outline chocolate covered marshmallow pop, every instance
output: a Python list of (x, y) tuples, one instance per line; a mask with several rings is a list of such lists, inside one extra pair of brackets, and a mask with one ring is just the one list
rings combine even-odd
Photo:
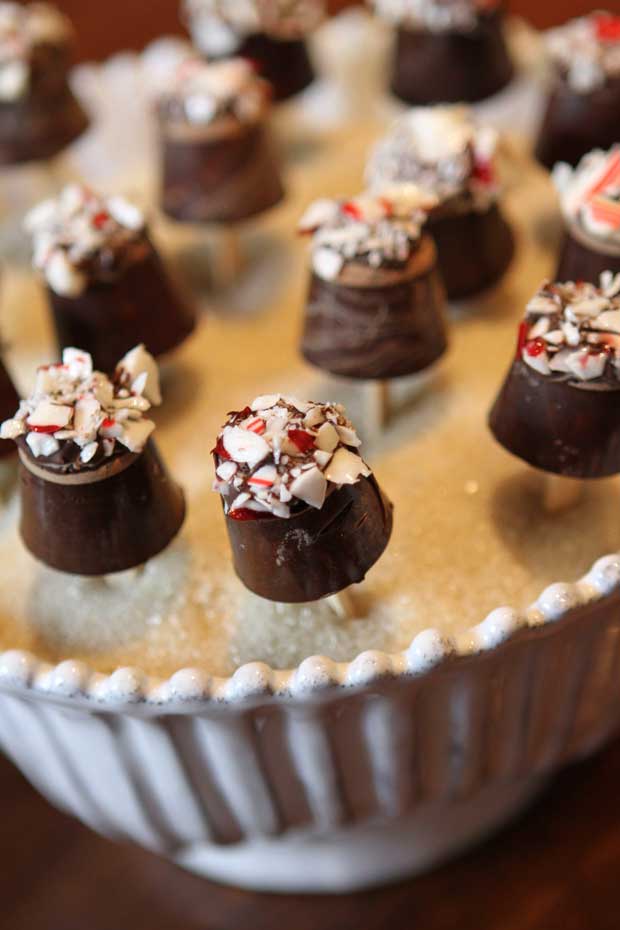
[(562, 280), (598, 282), (600, 276), (605, 270), (620, 274), (620, 144), (607, 151), (596, 150), (585, 156), (574, 170), (566, 163), (559, 163), (554, 169), (553, 178), (559, 193), (562, 211), (566, 224), (566, 232), (556, 278)]
[[(11, 416), (19, 403), (19, 397), (2, 359), (0, 357), (0, 422), (5, 419)], [(4, 470), (2, 467), (7, 460), (14, 457), (15, 453), (15, 447), (13, 443), (7, 440), (0, 438), (0, 475), (4, 478)]]
[(270, 86), (257, 75), (248, 60), (236, 59), (208, 64), (198, 59), (190, 59), (181, 64), (170, 89), (159, 98), (157, 107), (162, 149), (162, 208), (168, 216), (180, 222), (218, 225), (221, 246), (214, 271), (225, 281), (240, 271), (240, 249), (234, 225), (257, 215), (280, 203), (284, 195), (278, 159), (272, 144), (268, 121), (270, 106)]
[(601, 478), (620, 473), (620, 276), (605, 272), (598, 287), (591, 283), (545, 283), (527, 306), (525, 320), (520, 324), (517, 354), (490, 415), (490, 427), (495, 437), (508, 451), (555, 478), (547, 483), (546, 498), (548, 509), (557, 509), (572, 502), (583, 485), (557, 479), (588, 479)]
[(436, 241), (440, 268), (449, 299), (463, 298), (472, 295), (500, 280), (513, 258), (514, 244), (512, 232), (502, 214), (499, 204), (500, 187), (496, 162), (497, 135), (493, 129), (476, 126), (469, 108), (462, 106), (441, 106), (430, 108), (414, 108), (398, 121), (388, 135), (377, 144), (368, 161), (367, 179), (373, 190), (380, 190), (387, 184), (409, 183), (416, 185), (438, 201), (430, 211), (426, 229)]
[(513, 68), (503, 34), (503, 3), (499, 0), (368, 0), (379, 16), (397, 27), (391, 83), (391, 90), (407, 103), (423, 105), (464, 101), (475, 102), (484, 99), (501, 90), (513, 77)]
[(150, 238), (144, 216), (138, 208), (120, 196), (103, 197), (82, 185), (71, 184), (64, 188), (57, 198), (44, 201), (28, 214), (25, 224), (33, 239), (35, 268), (43, 274), (53, 316), (59, 347), (81, 345), (92, 357), (96, 367), (106, 372), (113, 372), (117, 359), (138, 343), (143, 343), (153, 355), (162, 355), (176, 348), (194, 329), (195, 312), (171, 280)]
[(275, 394), (259, 397), (242, 411), (231, 413), (218, 437), (214, 451), (216, 478), (214, 489), (221, 494), (235, 569), (243, 584), (260, 597), (285, 603), (309, 602), (335, 595), (360, 582), (388, 545), (392, 529), (392, 509), (371, 471), (359, 455), (360, 441), (341, 405), (305, 402)]
[(87, 117), (71, 91), (68, 80), (74, 37), (70, 22), (52, 6), (44, 3), (21, 4), (3, 1), (0, 5), (0, 164), (14, 164), (51, 158), (75, 140), (89, 126)]
[(319, 25), (325, 14), (325, 3), (321, 0), (246, 0), (232, 3), (228, 0), (185, 0), (184, 13), (194, 43), (209, 60), (239, 56), (248, 58), (255, 62), (259, 72), (273, 87), (275, 100), (284, 100), (304, 90), (314, 79), (314, 73), (306, 45), (306, 39)]
[(620, 110), (620, 15), (599, 11), (571, 21), (547, 33), (547, 47), (553, 71), (553, 82), (536, 149), (536, 156), (541, 163), (550, 169), (560, 160), (575, 166), (590, 150), (598, 148), (607, 149), (619, 141), (618, 125)]
[(392, 379), (421, 372), (437, 361), (446, 350), (447, 342), (443, 311), (444, 295), (437, 269), (436, 249), (431, 239), (421, 231), (427, 211), (434, 201), (413, 185), (400, 185), (394, 188), (386, 188), (381, 196), (367, 193), (348, 200), (321, 199), (311, 205), (300, 221), (300, 232), (312, 235), (310, 281), (301, 351), (310, 363), (332, 374), (372, 382), (379, 419), (378, 428), (389, 415), (388, 381)]
[(145, 416), (152, 404), (161, 403), (157, 366), (143, 346), (137, 346), (120, 361), (113, 378), (94, 370), (90, 355), (72, 347), (64, 350), (62, 363), (38, 368), (34, 390), (20, 405), (13, 417), (2, 424), (0, 438), (17, 442), (20, 460), (21, 517), (20, 530), (24, 544), (38, 560), (59, 571), (86, 576), (102, 576), (138, 567), (163, 550), (180, 530), (185, 514), (184, 494), (169, 476), (151, 437), (156, 425)]

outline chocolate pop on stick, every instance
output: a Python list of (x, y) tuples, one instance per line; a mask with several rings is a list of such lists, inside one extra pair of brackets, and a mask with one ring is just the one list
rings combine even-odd
[(430, 211), (426, 228), (436, 241), (441, 273), (449, 298), (455, 299), (470, 296), (495, 283), (506, 271), (513, 257), (514, 247), (513, 235), (499, 207), (500, 190), (496, 162), (497, 134), (493, 129), (476, 126), (470, 109), (464, 106), (440, 106), (429, 108), (414, 108), (398, 121), (388, 135), (378, 143), (370, 157), (367, 168), (367, 179), (373, 190), (380, 190), (387, 184), (407, 183), (416, 185), (438, 202)]
[(19, 4), (12, 2), (0, 2), (0, 164), (14, 164), (51, 158), (76, 139), (88, 127), (88, 119), (71, 91), (68, 80), (74, 37), (70, 22), (52, 6), (44, 3)]
[(410, 104), (423, 105), (464, 101), (475, 102), (486, 98), (502, 89), (513, 77), (513, 68), (503, 33), (503, 3), (499, 0), (369, 0), (378, 15), (397, 27), (391, 87), (394, 94)]
[(156, 362), (140, 345), (119, 362), (113, 379), (93, 370), (91, 356), (75, 348), (64, 349), (62, 364), (39, 367), (33, 393), (21, 403), (13, 417), (2, 424), (0, 438), (16, 440), (20, 458), (21, 516), (20, 532), (26, 546), (38, 560), (57, 570), (78, 575), (101, 576), (138, 567), (163, 550), (180, 530), (185, 514), (184, 494), (169, 476), (151, 437), (155, 424), (144, 416), (152, 404), (161, 403)]
[(536, 156), (541, 163), (550, 169), (560, 160), (575, 166), (590, 150), (598, 148), (607, 149), (619, 141), (618, 124), (620, 109), (620, 15), (598, 11), (571, 21), (547, 33), (547, 45), (553, 71), (553, 81), (536, 149)]
[(180, 222), (218, 225), (226, 233), (220, 242), (222, 254), (214, 269), (216, 276), (234, 278), (240, 270), (238, 261), (231, 264), (231, 256), (240, 255), (240, 248), (230, 238), (237, 235), (237, 224), (269, 209), (281, 201), (284, 193), (280, 175), (280, 166), (272, 144), (268, 122), (270, 107), (270, 86), (257, 76), (249, 61), (238, 58), (209, 64), (199, 59), (191, 59), (181, 63), (171, 88), (159, 98), (158, 111), (163, 160), (162, 177), (162, 208), (167, 215)]
[(421, 233), (427, 210), (435, 201), (411, 184), (385, 189), (381, 196), (367, 193), (348, 200), (318, 200), (310, 206), (300, 221), (300, 231), (312, 234), (312, 268), (301, 351), (310, 364), (336, 375), (372, 382), (367, 422), (379, 431), (389, 416), (388, 380), (421, 372), (433, 364), (446, 351), (447, 343), (443, 312), (444, 296), (437, 269), (436, 251), (431, 238)]
[(79, 344), (91, 355), (95, 366), (104, 372), (112, 372), (119, 357), (138, 343), (144, 343), (152, 355), (162, 355), (177, 347), (194, 329), (195, 312), (172, 282), (149, 236), (144, 216), (133, 204), (118, 196), (104, 197), (81, 185), (73, 184), (64, 188), (57, 198), (44, 201), (28, 214), (25, 225), (33, 238), (35, 266), (44, 276), (60, 349)]
[[(235, 570), (246, 587), (263, 598), (284, 603), (311, 602), (334, 595), (361, 581), (388, 545), (392, 528), (392, 506), (382, 493), (372, 473), (358, 454), (360, 440), (340, 405), (303, 402), (276, 394), (259, 397), (242, 411), (230, 414), (214, 448), (216, 479), (214, 489), (221, 494)], [(346, 614), (344, 600), (335, 606)]]
[(304, 90), (315, 78), (305, 40), (320, 23), (325, 14), (325, 0), (245, 0), (241, 2), (226, 0), (185, 0), (184, 13), (194, 43), (209, 60), (241, 56), (254, 61), (260, 74), (273, 85), (275, 100), (284, 100)]
[(585, 156), (574, 170), (566, 163), (560, 163), (554, 168), (553, 177), (560, 196), (562, 211), (566, 224), (566, 232), (556, 278), (562, 280), (597, 282), (602, 272), (620, 273), (620, 144), (607, 151), (596, 150)]
[(620, 473), (620, 276), (607, 273), (602, 277), (600, 289), (591, 283), (545, 283), (527, 306), (525, 318), (520, 326), (517, 354), (490, 415), (490, 427), (496, 439), (510, 452), (552, 477), (547, 481), (546, 502), (549, 510), (573, 502), (578, 487), (573, 480), (566, 484), (562, 479), (588, 479), (601, 478)]

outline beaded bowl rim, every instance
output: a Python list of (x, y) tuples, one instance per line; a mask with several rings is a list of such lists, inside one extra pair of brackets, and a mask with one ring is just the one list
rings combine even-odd
[(429, 628), (417, 634), (405, 651), (391, 654), (377, 650), (366, 650), (348, 662), (339, 663), (321, 655), (309, 656), (293, 669), (277, 670), (260, 661), (247, 662), (228, 677), (214, 677), (201, 668), (182, 668), (166, 679), (148, 675), (137, 667), (120, 667), (110, 674), (102, 674), (85, 662), (67, 659), (53, 666), (27, 651), (9, 650), (0, 653), (0, 690), (52, 699), (94, 710), (170, 712), (196, 712), (205, 707), (240, 705), (271, 699), (291, 699), (302, 702), (333, 691), (356, 690), (373, 685), (382, 680), (410, 679), (424, 676), (454, 660), (491, 653), (521, 633), (537, 634), (577, 613), (577, 609), (604, 601), (620, 590), (620, 551), (599, 559), (586, 574), (574, 583), (553, 583), (525, 610), (503, 607), (496, 608), (481, 622), (455, 637), (443, 636), (437, 629)]

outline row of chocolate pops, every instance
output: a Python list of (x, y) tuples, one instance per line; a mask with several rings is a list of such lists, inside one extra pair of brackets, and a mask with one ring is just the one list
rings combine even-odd
[[(15, 441), (20, 454), (21, 536), (31, 554), (53, 568), (78, 575), (103, 576), (137, 567), (164, 549), (179, 532), (185, 517), (184, 496), (163, 465), (151, 435), (156, 425), (145, 416), (152, 404), (161, 402), (156, 362), (141, 345), (122, 358), (111, 377), (93, 370), (91, 356), (75, 348), (64, 349), (62, 363), (38, 368), (34, 391), (1, 426), (2, 441)], [(359, 453), (360, 441), (340, 404), (305, 402), (278, 393), (255, 398), (245, 409), (230, 414), (214, 445), (215, 490), (221, 495), (235, 569), (242, 582), (258, 596), (285, 603), (309, 602), (328, 597), (341, 615), (356, 616), (356, 607), (346, 595), (350, 586), (359, 583), (386, 548), (392, 531), (392, 507)], [(620, 428), (617, 411), (620, 329), (620, 276), (605, 272), (600, 288), (588, 283), (546, 284), (528, 305), (515, 360), (491, 414), (491, 429), (508, 449), (538, 467), (562, 475), (591, 479), (619, 472)]]

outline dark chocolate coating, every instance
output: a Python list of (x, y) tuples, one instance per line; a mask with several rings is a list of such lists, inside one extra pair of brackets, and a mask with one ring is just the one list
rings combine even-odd
[[(13, 417), (19, 406), (20, 399), (9, 375), (2, 361), (0, 359), (0, 423), (7, 419)], [(11, 440), (0, 439), (0, 459), (15, 454), (15, 443)]]
[(413, 374), (427, 368), (443, 354), (448, 346), (443, 312), (444, 295), (436, 265), (436, 253), (427, 237), (419, 247), (429, 255), (421, 261), (418, 273), (413, 275), (405, 269), (397, 283), (375, 286), (353, 286), (320, 278), (315, 273), (311, 277), (301, 349), (303, 355), (312, 364), (333, 374), (358, 379), (387, 379)]
[(260, 123), (246, 126), (240, 126), (233, 132), (207, 134), (204, 138), (193, 139), (171, 134), (163, 126), (163, 173), (162, 208), (170, 217), (183, 222), (207, 223), (240, 221), (261, 213), (276, 205), (284, 196), (278, 160), (273, 150), (268, 128)]
[(246, 38), (238, 54), (255, 62), (259, 75), (271, 83), (275, 101), (283, 101), (301, 92), (314, 81), (315, 74), (304, 39), (290, 40), (280, 40), (264, 34), (254, 34)]
[(0, 164), (13, 164), (47, 159), (56, 155), (81, 135), (89, 125), (88, 117), (71, 91), (68, 81), (70, 58), (70, 47), (41, 46), (36, 51), (33, 59), (31, 85), (26, 95), (14, 101), (0, 102)]
[(391, 85), (392, 93), (411, 105), (425, 105), (441, 103), (476, 102), (491, 96), (505, 87), (513, 77), (513, 67), (503, 35), (503, 15), (500, 10), (480, 15), (477, 27), (467, 32), (432, 32), (428, 30), (400, 27), (397, 31)]
[(77, 345), (92, 355), (95, 368), (107, 373), (114, 371), (116, 364), (132, 348), (142, 342), (153, 356), (165, 354), (179, 345), (194, 329), (196, 318), (195, 310), (173, 283), (157, 251), (146, 240), (144, 255), (137, 260), (130, 262), (118, 277), (108, 282), (93, 282), (79, 297), (60, 296), (48, 287), (48, 295), (60, 349)]
[(555, 281), (586, 281), (598, 285), (601, 273), (608, 270), (615, 274), (620, 273), (620, 249), (616, 250), (615, 254), (590, 248), (567, 230), (561, 252), (557, 272), (554, 278)]
[(392, 532), (392, 506), (381, 491), (373, 475), (336, 490), (329, 494), (321, 510), (309, 507), (287, 519), (270, 516), (264, 519), (241, 521), (225, 517), (236, 573), (246, 587), (263, 598), (284, 603), (298, 603), (315, 601), (340, 591), (361, 581), (386, 548)]
[(620, 77), (607, 80), (605, 85), (588, 93), (577, 93), (562, 77), (558, 79), (550, 95), (536, 146), (535, 154), (538, 161), (550, 169), (560, 160), (575, 166), (584, 155), (597, 148), (608, 149), (620, 140)]
[(88, 484), (59, 484), (34, 474), (20, 461), (21, 520), (20, 529), (23, 541), (33, 556), (53, 568), (67, 573), (95, 576), (126, 570), (144, 563), (164, 549), (179, 532), (185, 517), (185, 502), (182, 490), (173, 482), (164, 465), (153, 441), (149, 441), (143, 452), (135, 456), (125, 453), (135, 460), (120, 473)]
[(501, 212), (498, 204), (494, 204), (484, 212), (473, 211), (441, 214), (436, 216), (431, 215), (426, 228), (433, 237), (437, 246), (439, 267), (446, 290), (449, 299), (459, 299), (478, 293), (499, 280), (510, 266), (514, 253), (514, 237), (511, 229)]
[(489, 425), (494, 437), (510, 452), (537, 468), (566, 477), (589, 479), (606, 477), (620, 472), (620, 384), (615, 388), (607, 384), (576, 386), (574, 382), (540, 374), (519, 359), (514, 362), (490, 414)]

